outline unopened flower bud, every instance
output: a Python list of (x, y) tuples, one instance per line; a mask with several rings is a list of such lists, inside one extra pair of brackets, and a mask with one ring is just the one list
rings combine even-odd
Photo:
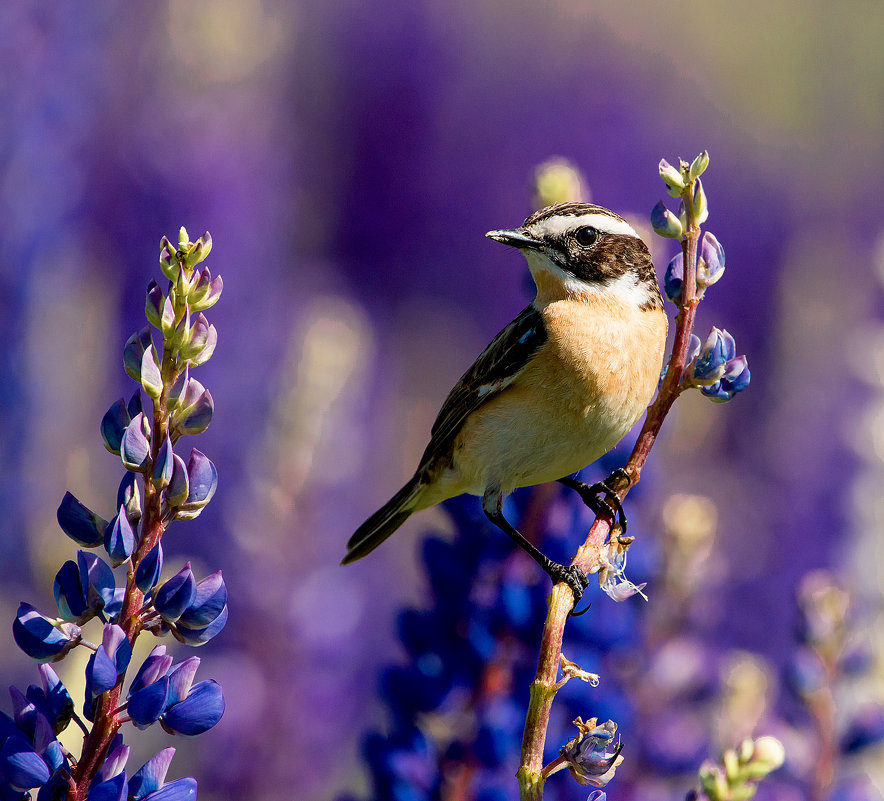
[(702, 186), (702, 181), (698, 177), (694, 184), (692, 203), (692, 209), (695, 221), (699, 225), (705, 222), (708, 218), (708, 205), (705, 193)]
[(678, 218), (670, 211), (665, 206), (661, 200), (656, 204), (651, 213), (650, 218), (652, 226), (657, 234), (663, 237), (678, 239), (683, 235), (683, 228)]
[(668, 193), (673, 197), (679, 197), (685, 187), (685, 183), (681, 171), (677, 168), (669, 164), (665, 159), (661, 159), (658, 168), (660, 176), (666, 185)]
[(163, 387), (163, 382), (161, 370), (157, 362), (153, 347), (149, 347), (143, 354), (140, 375), (140, 382), (146, 393), (152, 398), (156, 399), (160, 397)]
[(707, 169), (709, 162), (709, 158), (708, 151), (704, 150), (693, 160), (689, 169), (689, 178), (692, 180), (698, 178)]
[(165, 299), (161, 289), (157, 283), (152, 280), (149, 285), (146, 298), (145, 313), (149, 322), (159, 329), (161, 326), (163, 307)]
[(715, 236), (707, 231), (703, 236), (701, 244), (697, 275), (698, 294), (701, 296), (706, 287), (713, 285), (722, 277), (725, 267), (725, 252)]
[(145, 327), (139, 331), (132, 334), (129, 338), (124, 346), (123, 354), (124, 364), (127, 374), (136, 381), (140, 382), (141, 378), (141, 369), (143, 356), (146, 350), (152, 347), (152, 341), (149, 327)]

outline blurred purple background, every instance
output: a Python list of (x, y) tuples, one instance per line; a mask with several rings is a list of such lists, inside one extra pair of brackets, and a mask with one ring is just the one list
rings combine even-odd
[[(175, 525), (165, 539), (169, 553), (194, 559), (198, 575), (222, 568), (230, 590), (230, 624), (200, 655), (203, 675), (221, 680), (230, 704), (221, 725), (197, 741), (182, 743), (172, 771), (198, 776), (201, 799), (324, 799), (366, 787), (357, 746), (364, 728), (384, 726), (376, 690), (378, 667), (402, 657), (395, 636), (395, 610), (424, 602), (425, 586), (417, 563), (417, 535), (445, 514), (427, 511), (370, 558), (347, 570), (338, 567), (348, 535), (410, 475), (445, 392), (490, 338), (526, 303), (525, 266), (517, 256), (482, 237), (487, 229), (517, 225), (529, 213), (531, 172), (549, 156), (567, 156), (585, 172), (595, 202), (643, 219), (663, 193), (655, 164), (708, 149), (713, 160), (704, 182), (712, 207), (708, 225), (727, 249), (727, 273), (700, 308), (700, 334), (715, 324), (732, 332), (752, 366), (752, 388), (727, 407), (685, 397), (654, 457), (656, 480), (641, 512), (649, 534), (672, 493), (700, 493), (718, 507), (717, 559), (727, 577), (715, 599), (720, 646), (755, 652), (780, 667), (792, 644), (795, 582), (813, 567), (840, 568), (879, 604), (884, 518), (884, 337), (881, 284), (884, 273), (884, 7), (870, 3), (619, 4), (589, 11), (582, 0), (546, 2), (374, 0), (200, 0), (42, 5), (9, 0), (0, 11), (0, 309), (0, 619), (9, 621), (20, 598), (51, 609), (51, 577), (75, 547), (57, 529), (54, 511), (66, 488), (107, 517), (121, 467), (102, 447), (97, 425), (109, 403), (132, 389), (120, 363), (122, 343), (143, 321), (144, 286), (156, 275), (159, 237), (210, 230), (216, 243), (209, 264), (225, 278), (224, 296), (209, 316), (220, 332), (216, 355), (198, 376), (216, 398), (215, 420), (200, 444), (222, 474), (217, 498), (196, 523)], [(3, 681), (24, 685), (34, 680), (34, 668), (7, 640), (0, 653)], [(147, 757), (166, 739), (132, 738)], [(659, 248), (658, 270), (672, 253)]]

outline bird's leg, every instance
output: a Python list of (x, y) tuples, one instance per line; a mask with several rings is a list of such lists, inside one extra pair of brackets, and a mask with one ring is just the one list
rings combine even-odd
[(554, 584), (564, 581), (569, 585), (574, 596), (574, 607), (578, 604), (588, 584), (588, 578), (582, 569), (575, 565), (566, 566), (552, 561), (547, 557), (506, 520), (502, 512), (502, 506), (503, 496), (499, 489), (488, 489), (483, 498), (483, 510), (490, 521), (503, 531), (538, 563), (551, 579)]
[(558, 482), (578, 492), (584, 503), (596, 514), (609, 516), (614, 522), (619, 521), (624, 536), (627, 530), (627, 519), (620, 499), (612, 487), (615, 480), (622, 478), (629, 482), (631, 480), (628, 473), (622, 468), (618, 468), (606, 480), (589, 485), (571, 477), (560, 478)]

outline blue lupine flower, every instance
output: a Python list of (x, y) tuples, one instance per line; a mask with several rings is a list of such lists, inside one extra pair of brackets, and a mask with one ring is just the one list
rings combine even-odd
[(165, 489), (171, 481), (174, 468), (174, 454), (170, 438), (167, 436), (161, 445), (154, 464), (152, 477), (154, 486), (159, 490)]
[(214, 726), (221, 719), (225, 706), (221, 687), (212, 679), (192, 685), (200, 660), (197, 656), (184, 660), (167, 673), (171, 657), (166, 657), (164, 651), (154, 650), (137, 675), (130, 692), (127, 710), (134, 723), (140, 728), (146, 728), (159, 720), (166, 731), (187, 736), (195, 736)]
[(725, 251), (714, 235), (709, 231), (705, 232), (701, 241), (697, 275), (698, 289), (703, 290), (717, 282), (722, 277), (725, 267)]
[(189, 493), (189, 479), (186, 465), (182, 458), (176, 454), (173, 454), (173, 468), (170, 481), (164, 495), (167, 504), (171, 507), (178, 507), (187, 500)]
[(90, 789), (87, 797), (87, 801), (127, 801), (128, 795), (128, 776), (124, 773), (119, 773), (114, 777), (94, 786)]
[(163, 555), (162, 546), (159, 541), (156, 546), (149, 551), (139, 563), (135, 573), (135, 578), (136, 586), (144, 593), (150, 592), (158, 583), (162, 572), (163, 562)]
[(120, 454), (124, 466), (129, 470), (136, 472), (143, 473), (148, 470), (150, 463), (150, 443), (144, 431), (144, 416), (142, 412), (134, 417), (126, 428), (121, 441)]
[(93, 697), (97, 696), (110, 689), (117, 683), (118, 676), (127, 669), (131, 656), (131, 645), (122, 628), (114, 624), (105, 624), (103, 632), (102, 643), (90, 659), (87, 668), (87, 677)]
[(735, 357), (736, 353), (736, 347), (734, 339), (727, 331), (713, 327), (703, 344), (701, 352), (696, 361), (693, 376), (695, 380), (712, 382), (721, 378), (724, 372), (727, 361)]
[(191, 564), (189, 560), (178, 572), (159, 587), (154, 596), (154, 607), (167, 622), (174, 623), (188, 607), (192, 604), (196, 594), (196, 582), (191, 569)]
[(161, 369), (159, 365), (159, 357), (155, 349), (152, 347), (145, 349), (142, 359), (140, 374), (140, 383), (149, 397), (153, 399), (158, 399), (162, 393), (163, 387), (163, 378)]
[(678, 218), (670, 211), (666, 207), (664, 203), (660, 200), (654, 207), (651, 212), (650, 219), (654, 231), (659, 235), (666, 238), (679, 238), (683, 235), (684, 230)]
[(110, 407), (103, 417), (100, 426), (100, 432), (106, 448), (112, 453), (119, 455), (124, 431), (131, 421), (129, 407), (124, 398), (120, 398)]
[(65, 686), (50, 665), (43, 663), (38, 668), (41, 678), (42, 688), (35, 685), (29, 686), (26, 696), (47, 719), (50, 723), (54, 732), (59, 733), (65, 729), (71, 720), (74, 709), (73, 700)]
[(91, 548), (101, 545), (104, 539), (104, 533), (108, 522), (81, 503), (70, 492), (66, 492), (57, 511), (57, 520), (63, 531), (72, 539), (80, 545)]
[(751, 377), (746, 357), (741, 356), (730, 359), (726, 362), (721, 379), (713, 384), (701, 387), (701, 392), (716, 402), (725, 402), (732, 399), (734, 395), (748, 387)]
[(29, 604), (21, 601), (13, 625), (13, 635), (16, 643), (22, 651), (32, 658), (40, 662), (54, 661), (61, 658), (80, 641), (81, 634), (79, 626), (72, 623), (54, 625), (52, 621)]
[(118, 489), (116, 507), (125, 507), (127, 519), (134, 527), (141, 518), (141, 493), (138, 485), (137, 474), (128, 470), (122, 479)]
[(214, 403), (210, 392), (196, 379), (190, 378), (187, 383), (178, 408), (173, 414), (171, 423), (174, 430), (183, 434), (198, 434), (205, 430), (211, 422), (214, 410)]
[(618, 744), (611, 752), (607, 750), (612, 743), (617, 726), (611, 719), (600, 725), (595, 725), (596, 721), (592, 719), (585, 725), (579, 718), (575, 721), (580, 733), (560, 750), (567, 761), (568, 770), (578, 783), (602, 788), (612, 779), (617, 767), (624, 760), (620, 754), (623, 744)]
[(130, 717), (137, 728), (143, 729), (157, 722), (168, 706), (169, 686), (169, 680), (167, 676), (163, 676), (133, 692), (129, 700), (127, 710)]
[(189, 491), (185, 501), (176, 512), (177, 519), (191, 519), (197, 516), (204, 507), (209, 503), (217, 488), (218, 476), (215, 466), (203, 453), (196, 449), (192, 450), (186, 466), (187, 468)]
[(220, 570), (197, 583), (193, 600), (179, 617), (173, 628), (173, 633), (176, 638), (191, 645), (201, 645), (208, 641), (223, 629), (228, 617), (227, 602), (227, 589)]
[(684, 262), (683, 253), (680, 252), (671, 259), (667, 266), (664, 276), (664, 291), (668, 299), (674, 303), (681, 304), (682, 300), (682, 290), (684, 278)]
[(73, 621), (81, 625), (103, 610), (109, 615), (115, 614), (117, 600), (114, 576), (111, 568), (99, 557), (93, 553), (78, 551), (76, 564), (71, 561), (65, 563), (56, 576), (54, 586), (54, 594), (60, 617)]
[(166, 731), (184, 736), (196, 736), (213, 727), (221, 718), (225, 708), (225, 704), (221, 687), (215, 680), (209, 679), (198, 683), (190, 689), (186, 698), (168, 709), (159, 720)]
[(108, 749), (107, 756), (92, 781), (91, 786), (94, 787), (115, 777), (122, 773), (124, 769), (130, 754), (130, 747), (124, 744), (122, 734), (117, 733)]
[(146, 296), (145, 315), (149, 322), (154, 325), (157, 329), (162, 329), (162, 323), (163, 311), (165, 300), (162, 290), (158, 283), (153, 279), (149, 282)]
[(120, 506), (117, 515), (111, 520), (106, 529), (104, 537), (104, 545), (113, 565), (118, 566), (129, 559), (134, 552), (137, 544), (137, 535), (129, 520), (124, 506)]
[(169, 747), (161, 751), (145, 763), (132, 777), (129, 782), (129, 792), (131, 801), (191, 801), (197, 797), (197, 783), (194, 779), (189, 777), (176, 780), (167, 784), (163, 782), (176, 749)]
[(0, 748), (0, 780), (13, 789), (22, 792), (38, 787), (48, 781), (51, 775), (51, 771), (43, 759), (35, 750), (23, 735), (14, 735), (7, 737)]
[(153, 347), (151, 334), (149, 325), (132, 334), (124, 345), (123, 354), (124, 366), (130, 377), (140, 384), (141, 378), (141, 371), (143, 356), (145, 351)]
[(217, 635), (226, 625), (228, 618), (228, 607), (225, 605), (216, 618), (203, 627), (195, 628), (188, 627), (182, 624), (181, 620), (171, 626), (173, 636), (181, 642), (195, 647), (205, 644)]

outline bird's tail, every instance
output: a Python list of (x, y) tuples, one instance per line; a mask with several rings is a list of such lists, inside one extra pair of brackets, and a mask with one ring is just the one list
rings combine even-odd
[(387, 503), (364, 522), (347, 542), (347, 553), (340, 564), (348, 564), (362, 558), (372, 551), (393, 534), (415, 510), (423, 489), (417, 474), (390, 499)]

